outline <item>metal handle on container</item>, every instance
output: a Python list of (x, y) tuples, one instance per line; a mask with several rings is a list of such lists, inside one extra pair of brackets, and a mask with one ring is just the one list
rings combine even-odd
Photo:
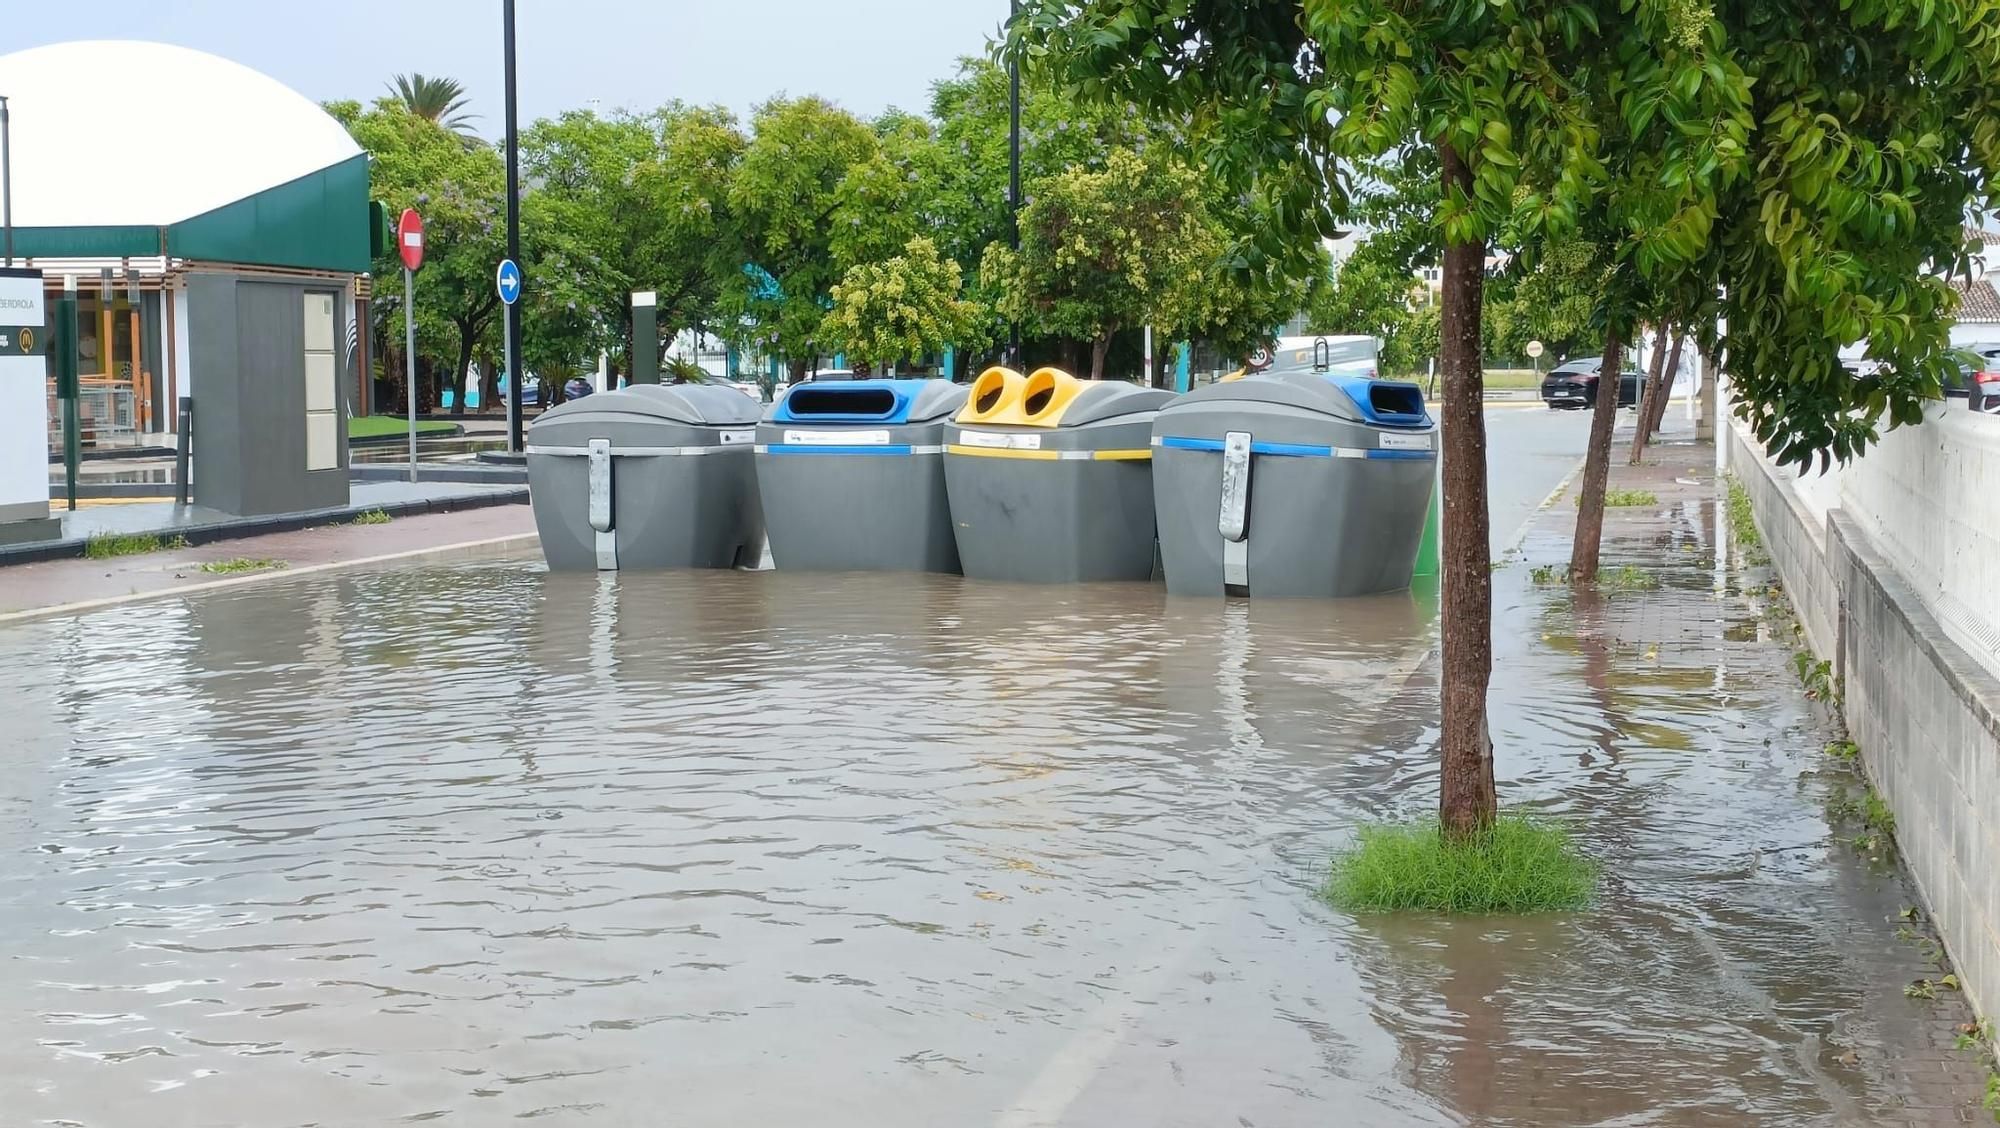
[(599, 570), (614, 570), (618, 567), (616, 551), (616, 536), (613, 525), (613, 479), (611, 442), (606, 439), (590, 439), (588, 443), (588, 520), (594, 535), (596, 562)]
[(1247, 586), (1247, 514), (1251, 477), (1251, 436), (1248, 432), (1232, 431), (1225, 433), (1222, 455), (1221, 496), (1218, 520), (1218, 530), (1223, 539), (1223, 568), (1225, 585)]

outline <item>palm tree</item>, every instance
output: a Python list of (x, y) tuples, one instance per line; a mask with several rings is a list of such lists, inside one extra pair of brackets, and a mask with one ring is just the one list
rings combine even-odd
[(390, 86), (391, 91), (411, 113), (428, 119), (449, 130), (470, 136), (472, 132), (471, 124), (478, 116), (464, 112), (469, 99), (460, 83), (449, 77), (427, 77), (419, 72), (407, 75), (397, 74)]

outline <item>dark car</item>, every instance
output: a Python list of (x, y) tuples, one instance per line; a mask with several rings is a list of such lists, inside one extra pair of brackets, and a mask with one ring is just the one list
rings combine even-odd
[[(1585, 357), (1565, 361), (1550, 372), (1541, 385), (1541, 397), (1551, 409), (1579, 409), (1595, 405), (1602, 363), (1602, 357)], [(1620, 376), (1617, 405), (1621, 407), (1635, 406), (1638, 400), (1641, 377), (1637, 369), (1626, 369)]]
[(1972, 410), (2000, 415), (2000, 342), (1979, 342), (1953, 349), (1950, 354), (1958, 369), (1958, 380), (1944, 389), (1947, 397), (1966, 397)]

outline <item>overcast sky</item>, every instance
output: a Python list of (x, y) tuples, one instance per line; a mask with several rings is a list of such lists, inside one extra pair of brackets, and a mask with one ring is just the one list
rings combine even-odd
[[(1007, 0), (517, 0), (519, 111), (523, 122), (597, 101), (599, 109), (649, 108), (671, 99), (722, 103), (742, 113), (776, 92), (821, 94), (866, 117), (891, 106), (924, 109), (931, 83), (952, 73), (958, 56), (981, 53), (1007, 13)], [(264, 72), (316, 100), (374, 97), (392, 74), (411, 71), (452, 76), (467, 86), (481, 133), (496, 137), (503, 127), (502, 0), (344, 0), (332, 6), (294, 4), (293, 0), (90, 0), (84, 3), (5, 3), (3, 51), (76, 39), (115, 37), (167, 41), (221, 55)], [(78, 76), (79, 81), (117, 82), (118, 76)], [(313, 11), (313, 27), (294, 17)]]

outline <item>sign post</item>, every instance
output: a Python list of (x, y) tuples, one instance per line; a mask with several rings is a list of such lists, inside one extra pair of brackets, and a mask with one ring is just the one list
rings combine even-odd
[(0, 268), (0, 544), (57, 538), (61, 532), (60, 521), (49, 516), (48, 415), (45, 378), (46, 357), (51, 348), (41, 270)]
[(404, 267), (405, 283), (406, 363), (406, 405), (408, 420), (409, 481), (414, 483), (418, 480), (416, 360), (414, 318), (414, 273), (422, 267), (425, 249), (423, 221), (414, 209), (405, 208), (400, 216), (397, 225), (398, 252)]
[(630, 296), (632, 332), (630, 354), (630, 382), (635, 385), (661, 383), (660, 372), (657, 308), (657, 295), (655, 291), (633, 291)]
[(1540, 378), (1539, 359), (1545, 352), (1545, 346), (1538, 340), (1530, 340), (1525, 347), (1526, 354), (1531, 358), (1534, 374)]

